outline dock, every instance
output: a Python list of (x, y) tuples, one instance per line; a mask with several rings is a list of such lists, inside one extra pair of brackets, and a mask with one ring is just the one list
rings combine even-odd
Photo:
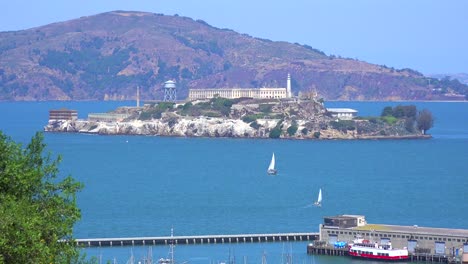
[[(446, 255), (431, 254), (423, 253), (409, 253), (409, 260), (412, 262), (440, 263), (462, 263), (461, 257), (450, 256)], [(339, 256), (349, 256), (348, 252), (348, 248), (336, 248), (330, 245), (318, 244), (320, 245), (309, 244), (307, 247), (307, 254), (312, 255), (316, 255)]]
[(307, 250), (307, 254), (347, 256), (348, 254), (347, 249), (337, 248), (335, 246), (337, 242), (351, 243), (355, 238), (361, 238), (384, 245), (390, 243), (395, 248), (407, 248), (410, 261), (422, 261), (432, 263), (468, 263), (468, 230), (462, 229), (423, 227), (416, 225), (410, 226), (379, 224), (368, 224), (364, 216), (360, 215), (339, 215), (335, 216), (324, 217), (324, 223), (319, 225), (319, 239), (308, 245)]
[(227, 235), (210, 235), (188, 236), (147, 237), (138, 237), (116, 238), (96, 238), (76, 239), (75, 242), (78, 246), (87, 247), (102, 247), (125, 246), (139, 246), (179, 244), (183, 244), (187, 245), (192, 244), (213, 244), (236, 243), (247, 243), (270, 242), (279, 242), (312, 241), (319, 239), (319, 233), (278, 233), (274, 234), (249, 234)]

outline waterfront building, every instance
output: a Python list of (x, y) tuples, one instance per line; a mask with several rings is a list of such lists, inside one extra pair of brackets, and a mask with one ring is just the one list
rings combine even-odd
[(358, 237), (382, 244), (390, 243), (395, 248), (402, 248), (406, 247), (410, 253), (417, 253), (424, 252), (428, 254), (439, 255), (448, 255), (459, 256), (468, 249), (468, 230), (443, 228), (421, 227), (417, 225), (410, 226), (406, 226), (379, 224), (368, 224), (364, 216), (350, 215), (340, 215), (338, 216), (324, 217), (324, 223), (319, 226), (319, 232), (320, 240), (332, 245), (337, 241), (351, 242)]
[(277, 99), (290, 98), (292, 97), (291, 86), (291, 81), (290, 74), (288, 74), (287, 84), (287, 88), (221, 88), (215, 88), (189, 89), (189, 100), (206, 99), (217, 97), (221, 97), (231, 99), (240, 98), (244, 97), (258, 99)]
[(65, 108), (61, 108), (63, 109), (49, 110), (49, 120), (76, 120), (78, 116), (77, 111), (78, 110), (73, 110)]
[(354, 109), (346, 108), (328, 108), (326, 109), (332, 116), (333, 117), (342, 120), (350, 120), (357, 116), (358, 111)]
[(129, 117), (129, 114), (109, 113), (89, 113), (88, 115), (88, 119), (89, 121), (102, 122), (120, 122)]

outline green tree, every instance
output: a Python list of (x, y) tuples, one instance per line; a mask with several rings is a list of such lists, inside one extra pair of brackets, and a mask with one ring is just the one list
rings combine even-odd
[(74, 244), (61, 242), (60, 240), (67, 240), (72, 241), (72, 229), (75, 222), (80, 219), (81, 214), (76, 204), (76, 194), (82, 187), (81, 183), (77, 182), (70, 176), (64, 178), (58, 176), (58, 166), (61, 160), (60, 155), (55, 159), (51, 158), (51, 153), (44, 154), (45, 145), (43, 141), (43, 134), (38, 131), (24, 150), (21, 145), (13, 141), (0, 131), (0, 263), (74, 263), (83, 260)]
[(282, 132), (281, 128), (277, 127), (276, 127), (272, 129), (269, 134), (269, 138), (278, 138), (280, 137)]
[(424, 134), (426, 134), (427, 130), (428, 130), (433, 127), (434, 119), (432, 114), (429, 110), (425, 109), (421, 110), (423, 111), (420, 111), (417, 117), (417, 121), (416, 119), (418, 129)]
[(384, 108), (381, 114), (381, 116), (393, 116), (393, 110), (391, 106), (388, 106)]

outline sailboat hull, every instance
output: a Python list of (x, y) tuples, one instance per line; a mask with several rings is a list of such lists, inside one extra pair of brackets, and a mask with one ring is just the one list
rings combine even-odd
[(277, 173), (277, 171), (275, 170), (269, 170), (266, 172), (270, 175), (276, 175)]

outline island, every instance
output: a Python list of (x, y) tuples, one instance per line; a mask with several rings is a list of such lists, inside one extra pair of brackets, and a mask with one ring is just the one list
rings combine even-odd
[(322, 99), (308, 98), (264, 99), (241, 98), (229, 99), (217, 96), (213, 98), (178, 102), (147, 102), (141, 107), (120, 107), (108, 113), (90, 113), (86, 120), (78, 119), (76, 111), (66, 109), (50, 111), (49, 121), (43, 130), (50, 132), (88, 133), (103, 135), (140, 135), (190, 137), (266, 138), (297, 139), (398, 139), (431, 138), (425, 132), (432, 127), (432, 115), (426, 110), (418, 112), (414, 105), (387, 107), (382, 111), (382, 115), (377, 117), (366, 117), (358, 116), (356, 110), (347, 108), (326, 108)]

